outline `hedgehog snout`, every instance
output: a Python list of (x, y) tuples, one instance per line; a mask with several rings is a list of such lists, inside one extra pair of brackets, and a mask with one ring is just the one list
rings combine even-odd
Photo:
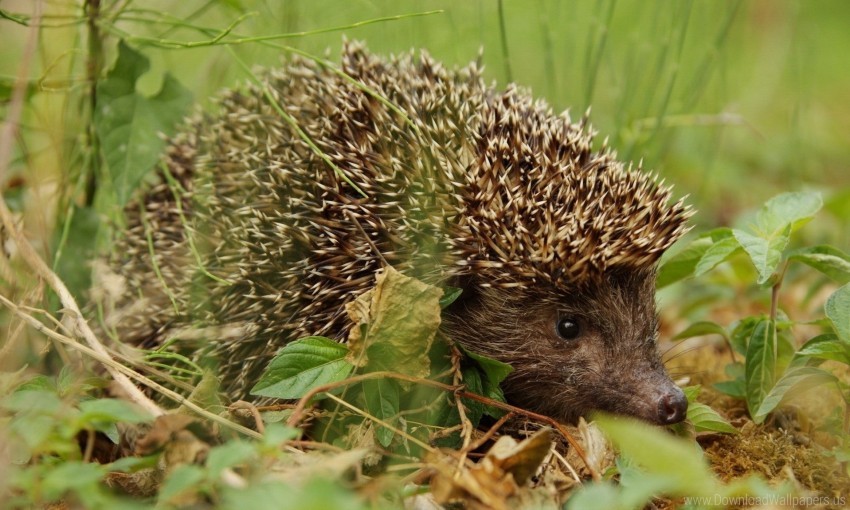
[(674, 424), (684, 420), (686, 416), (688, 407), (688, 402), (682, 390), (678, 387), (674, 385), (662, 393), (657, 402), (657, 423), (664, 425)]

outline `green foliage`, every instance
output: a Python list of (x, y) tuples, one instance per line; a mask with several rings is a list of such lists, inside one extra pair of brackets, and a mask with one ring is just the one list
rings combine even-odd
[(11, 468), (7, 482), (13, 494), (4, 504), (4, 508), (29, 508), (62, 500), (88, 508), (142, 508), (139, 503), (117, 497), (100, 482), (113, 467), (90, 462), (83, 458), (78, 438), (82, 434), (102, 432), (117, 442), (116, 425), (147, 422), (152, 418), (136, 406), (116, 399), (87, 397), (79, 392), (92, 390), (92, 385), (78, 383), (69, 371), (64, 371), (58, 378), (37, 377), (22, 384), (14, 391), (0, 399), (0, 423), (10, 441), (12, 457), (16, 464), (27, 467)]
[(119, 206), (125, 205), (143, 177), (153, 169), (160, 156), (165, 143), (160, 134), (170, 134), (176, 125), (181, 120), (192, 100), (192, 95), (169, 74), (165, 75), (160, 91), (152, 97), (147, 97), (136, 91), (137, 81), (150, 69), (149, 59), (123, 42), (118, 45), (119, 54), (114, 67), (97, 86), (98, 109), (95, 113), (94, 123), (100, 138), (116, 201)]
[(287, 399), (300, 398), (312, 388), (344, 379), (352, 372), (353, 365), (345, 359), (348, 353), (346, 346), (327, 338), (314, 336), (300, 339), (283, 347), (270, 363), (268, 368), (252, 390), (254, 395)]
[[(700, 236), (677, 255), (670, 258), (660, 270), (667, 283), (688, 277), (702, 275), (741, 252), (745, 253), (757, 272), (756, 284), (771, 284), (771, 315), (744, 317), (728, 334), (722, 326), (708, 322), (699, 322), (691, 325), (675, 338), (683, 338), (707, 334), (719, 334), (729, 341), (736, 352), (745, 356), (743, 365), (731, 365), (726, 369), (732, 380), (716, 384), (718, 389), (732, 396), (745, 399), (750, 416), (759, 424), (783, 402), (808, 389), (825, 384), (835, 383), (846, 402), (850, 402), (850, 392), (831, 372), (813, 366), (826, 359), (850, 365), (850, 286), (846, 283), (850, 277), (850, 258), (837, 247), (822, 245), (787, 250), (792, 234), (810, 221), (823, 205), (820, 194), (798, 192), (779, 195), (765, 203), (746, 230), (716, 229)], [(797, 322), (781, 317), (778, 308), (778, 298), (787, 265), (793, 262), (800, 262), (819, 271), (839, 284), (845, 284), (827, 299), (824, 309), (831, 330), (812, 338), (797, 351), (786, 331), (796, 326)]]
[[(440, 396), (441, 390), (419, 386), (410, 380), (453, 372), (452, 364), (446, 355), (446, 346), (442, 340), (434, 341), (439, 325), (440, 310), (460, 293), (450, 289), (450, 300), (445, 299), (444, 292), (388, 268), (378, 275), (375, 288), (357, 299), (349, 310), (356, 324), (348, 343), (342, 344), (323, 337), (307, 337), (288, 344), (275, 357), (252, 391), (255, 395), (287, 399), (302, 398), (316, 387), (341, 383), (351, 375), (367, 376), (362, 380), (330, 391), (341, 395), (350, 404), (378, 420), (372, 427), (376, 441), (387, 449), (393, 446), (396, 434), (393, 428), (404, 430), (406, 434), (417, 434), (426, 441), (428, 428), (405, 429), (406, 423), (419, 422), (437, 428), (449, 428), (461, 422), (458, 410), (451, 400)], [(468, 391), (503, 403), (504, 397), (499, 385), (512, 370), (511, 366), (465, 350), (465, 358), (461, 370), (462, 380)], [(484, 414), (497, 417), (503, 414), (500, 410), (470, 399), (463, 399), (467, 418), (476, 426)], [(364, 423), (360, 415), (325, 424), (328, 430), (337, 430), (336, 434), (344, 434), (349, 428)], [(395, 372), (399, 377), (368, 378), (368, 373)], [(403, 413), (406, 421), (399, 420)]]
[(756, 477), (736, 481), (730, 484), (723, 484), (712, 472), (706, 462), (702, 452), (696, 444), (669, 434), (663, 430), (635, 420), (598, 415), (596, 422), (620, 452), (621, 456), (618, 466), (620, 485), (605, 482), (586, 485), (568, 500), (567, 509), (607, 510), (612, 508), (637, 510), (645, 507), (657, 496), (687, 497), (690, 502), (689, 508), (703, 508), (715, 506), (717, 500), (734, 496), (750, 495), (757, 496), (776, 496), (787, 493), (787, 488), (768, 488)]
[(689, 403), (687, 413), (687, 420), (694, 428), (694, 432), (716, 432), (734, 434), (739, 433), (731, 424), (719, 415), (720, 414), (708, 405), (695, 401), (701, 389), (700, 385), (683, 388)]

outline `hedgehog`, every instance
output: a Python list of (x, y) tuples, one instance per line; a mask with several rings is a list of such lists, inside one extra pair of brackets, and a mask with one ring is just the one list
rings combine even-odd
[(605, 143), (595, 151), (587, 114), (574, 124), (568, 112), (555, 115), (547, 104), (514, 84), (501, 89), (483, 80), (479, 61), (449, 70), (422, 51), (386, 58), (371, 54), (361, 43), (345, 42), (339, 68), (296, 57), (280, 68), (263, 70), (256, 84), (220, 93), (210, 113), (196, 112), (170, 141), (161, 162), (159, 177), (127, 211), (126, 233), (116, 240), (109, 271), (126, 285), (123, 297), (107, 306), (106, 323), (125, 342), (149, 349), (166, 344), (197, 359), (216, 359), (223, 392), (235, 399), (246, 398), (275, 352), (292, 340), (314, 334), (344, 341), (352, 325), (344, 306), (373, 285), (376, 272), (387, 265), (430, 284), (463, 289), (458, 299), (443, 312), (440, 333), (467, 349), (509, 364), (515, 369), (502, 384), (508, 402), (568, 422), (595, 410), (633, 416), (660, 425), (683, 420), (688, 402), (664, 369), (658, 350), (655, 281), (659, 256), (687, 231), (691, 209), (681, 200), (671, 204), (671, 189), (639, 167), (625, 166)]

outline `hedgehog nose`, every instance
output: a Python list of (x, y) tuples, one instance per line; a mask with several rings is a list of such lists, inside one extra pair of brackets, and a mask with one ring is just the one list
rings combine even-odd
[(658, 423), (665, 425), (672, 424), (680, 422), (685, 418), (688, 406), (688, 402), (683, 392), (680, 388), (674, 386), (660, 397), (658, 405)]

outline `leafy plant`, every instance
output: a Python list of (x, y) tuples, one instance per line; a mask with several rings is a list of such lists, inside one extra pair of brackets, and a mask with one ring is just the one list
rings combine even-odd
[(644, 509), (658, 494), (683, 498), (687, 508), (707, 508), (727, 505), (720, 502), (743, 496), (772, 497), (777, 498), (792, 492), (791, 487), (785, 486), (770, 488), (759, 477), (748, 477), (724, 484), (711, 472), (699, 447), (694, 443), (671, 435), (660, 429), (632, 419), (597, 416), (595, 421), (620, 452), (617, 469), (621, 479), (618, 485), (607, 481), (587, 485), (568, 500), (566, 509)]
[[(825, 245), (788, 249), (792, 234), (809, 222), (822, 207), (822, 199), (818, 193), (798, 192), (779, 195), (765, 203), (747, 227), (739, 229), (720, 228), (704, 233), (664, 264), (660, 271), (660, 284), (665, 285), (690, 276), (701, 276), (731, 258), (743, 254), (756, 268), (756, 284), (770, 291), (770, 310), (768, 314), (743, 318), (728, 331), (723, 326), (710, 322), (695, 323), (676, 338), (683, 338), (711, 333), (720, 333), (736, 352), (744, 356), (743, 365), (733, 364), (726, 368), (732, 380), (718, 384), (717, 388), (728, 394), (745, 400), (750, 415), (756, 423), (761, 423), (782, 403), (801, 391), (820, 385), (832, 383), (837, 385), (846, 404), (845, 413), (850, 413), (850, 389), (830, 372), (817, 366), (826, 360), (850, 365), (850, 278), (850, 256), (833, 246)], [(783, 316), (779, 307), (779, 295), (788, 266), (794, 262), (799, 262), (817, 270), (841, 286), (825, 302), (824, 332), (810, 339), (797, 350), (789, 334), (800, 323)]]
[[(286, 345), (275, 357), (252, 391), (254, 395), (284, 399), (303, 399), (307, 397), (318, 400), (331, 393), (341, 393), (344, 401), (375, 422), (371, 429), (377, 442), (386, 448), (391, 446), (398, 432), (427, 441), (429, 431), (453, 428), (460, 423), (462, 412), (475, 427), (484, 415), (501, 417), (502, 411), (473, 400), (462, 398), (462, 404), (453, 404), (445, 393), (450, 383), (462, 382), (470, 392), (500, 402), (505, 402), (498, 384), (512, 371), (509, 365), (467, 351), (461, 361), (459, 352), (437, 336), (441, 308), (449, 305), (460, 294), (455, 288), (445, 292), (387, 268), (378, 275), (375, 288), (358, 298), (348, 309), (355, 325), (346, 345), (321, 337), (306, 337)], [(341, 434), (362, 422), (362, 416), (354, 416), (325, 425)], [(443, 388), (429, 387), (429, 377)]]

